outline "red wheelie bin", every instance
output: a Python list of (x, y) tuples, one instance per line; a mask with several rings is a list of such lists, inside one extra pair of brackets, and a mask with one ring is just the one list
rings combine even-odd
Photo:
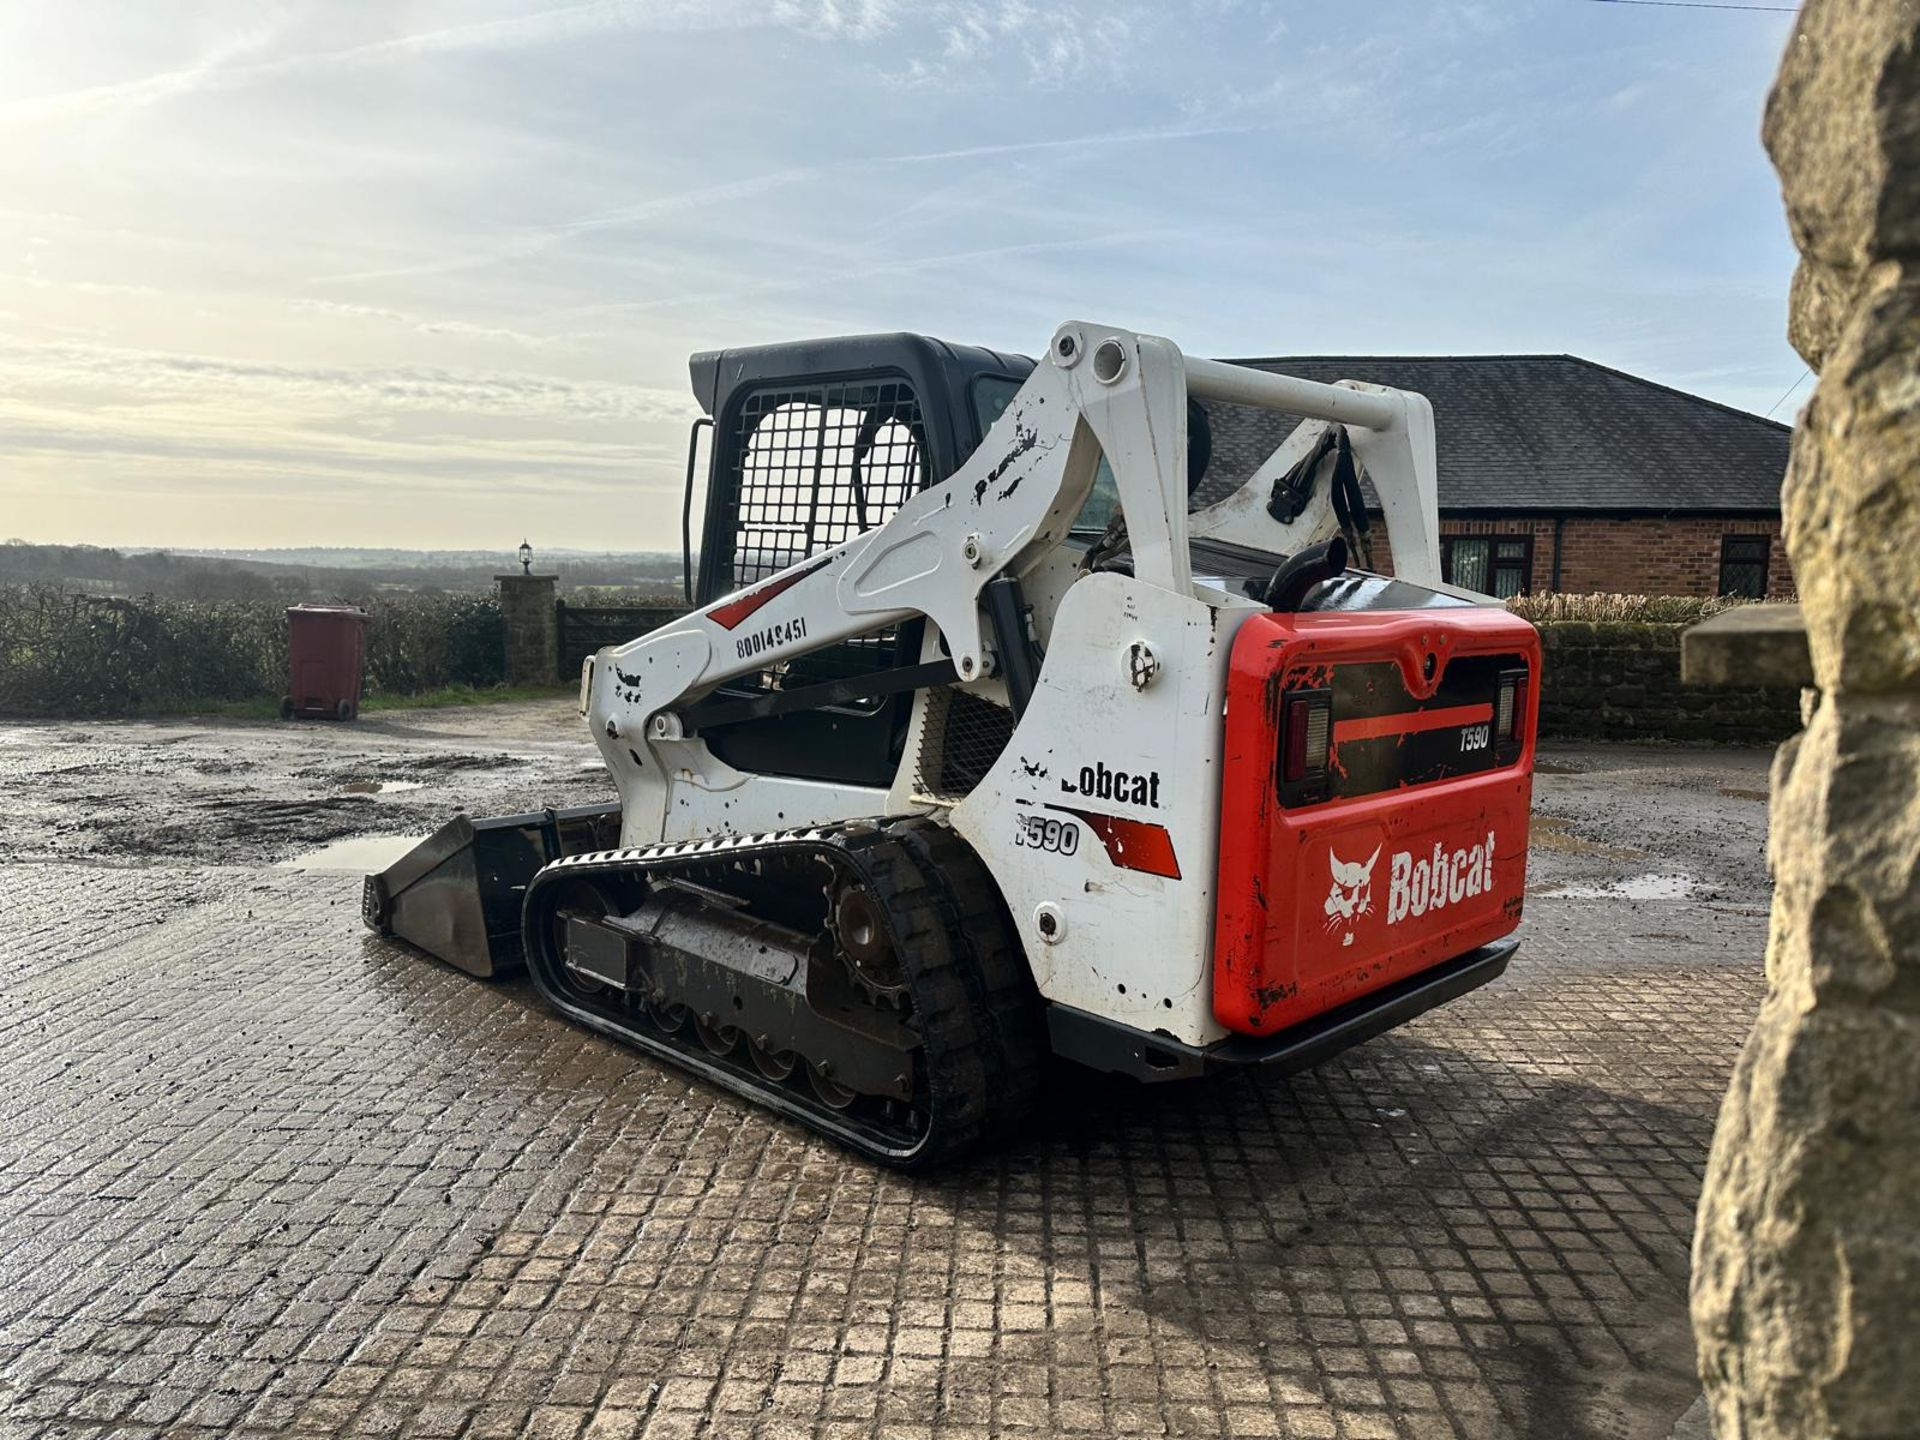
[(352, 720), (357, 716), (362, 692), (367, 614), (356, 607), (302, 603), (288, 609), (290, 690), (281, 703), (281, 716), (285, 719), (300, 717)]

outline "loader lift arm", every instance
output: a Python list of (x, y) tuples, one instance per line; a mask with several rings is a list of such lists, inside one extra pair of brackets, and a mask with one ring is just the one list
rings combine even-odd
[[(1058, 329), (1048, 351), (970, 459), (955, 474), (906, 501), (884, 524), (591, 661), (584, 686), (596, 736), (671, 745), (688, 737), (701, 712), (686, 703), (727, 681), (921, 615), (934, 622), (961, 684), (1000, 676), (1004, 663), (982, 615), (982, 594), (999, 577), (1018, 580), (1064, 541), (1105, 455), (1117, 482), (1136, 578), (1183, 596), (1192, 590), (1186, 498), (1188, 396), (1299, 414), (1346, 426), (1382, 500), (1400, 574), (1416, 583), (1439, 583), (1431, 410), (1421, 396), (1352, 384), (1329, 385), (1183, 356), (1170, 340), (1072, 322)], [(601, 746), (615, 771), (646, 767), (631, 743)], [(820, 687), (819, 703), (834, 703), (848, 692)], [(1324, 529), (1326, 501), (1309, 519)], [(703, 719), (744, 714), (711, 708)]]

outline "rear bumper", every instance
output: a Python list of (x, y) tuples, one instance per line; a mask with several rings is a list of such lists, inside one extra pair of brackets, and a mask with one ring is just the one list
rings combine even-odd
[(1055, 1054), (1099, 1070), (1130, 1075), (1147, 1082), (1186, 1079), (1225, 1069), (1257, 1068), (1281, 1075), (1304, 1070), (1493, 980), (1504, 972), (1520, 941), (1509, 935), (1271, 1036), (1234, 1035), (1211, 1046), (1198, 1047), (1058, 1004), (1048, 1007), (1050, 1037)]

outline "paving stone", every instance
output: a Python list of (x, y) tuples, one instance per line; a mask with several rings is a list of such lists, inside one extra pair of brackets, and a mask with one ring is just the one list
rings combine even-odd
[[(1535, 899), (1511, 977), (1299, 1078), (1238, 1077), (1154, 1090), (1062, 1071), (1034, 1132), (953, 1173), (912, 1181), (856, 1163), (826, 1143), (558, 1020), (520, 983), (482, 985), (363, 934), (350, 877), (270, 871), (146, 871), (45, 862), (0, 867), (0, 1073), (9, 1113), (0, 1133), (0, 1433), (11, 1435), (637, 1436), (1128, 1435), (1431, 1437), (1648, 1434), (1692, 1401), (1684, 1296), (1692, 1218), (1716, 1103), (1762, 989), (1758, 908), (1726, 906), (1703, 919), (1720, 940), (1653, 967), (1634, 907)], [(186, 876), (190, 900), (140, 913), (172, 876)]]

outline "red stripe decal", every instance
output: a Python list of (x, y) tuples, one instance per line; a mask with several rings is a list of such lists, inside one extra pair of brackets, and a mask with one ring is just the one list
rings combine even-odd
[(1487, 722), (1493, 718), (1493, 707), (1489, 702), (1338, 721), (1333, 728), (1333, 743), (1367, 740), (1395, 735), (1408, 735), (1438, 729)]
[(798, 570), (777, 577), (758, 587), (707, 611), (708, 618), (723, 628), (731, 630), (772, 600), (830, 562), (832, 555), (826, 555)]
[(1181, 875), (1169, 832), (1163, 825), (1050, 804), (1047, 808), (1071, 814), (1085, 822), (1104, 843), (1110, 860), (1117, 866), (1177, 880)]

